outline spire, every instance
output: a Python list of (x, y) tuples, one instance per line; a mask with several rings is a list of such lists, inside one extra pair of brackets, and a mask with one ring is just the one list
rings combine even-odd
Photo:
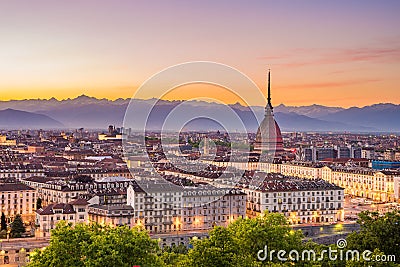
[(269, 108), (272, 112), (273, 108), (271, 102), (271, 96), (270, 81), (270, 68), (268, 71), (268, 90), (267, 105), (266, 109)]

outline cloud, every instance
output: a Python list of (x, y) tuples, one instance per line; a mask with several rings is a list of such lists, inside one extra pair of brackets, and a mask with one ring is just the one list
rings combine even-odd
[[(400, 63), (400, 46), (390, 48), (386, 47), (364, 47), (356, 48), (334, 49), (322, 51), (315, 48), (311, 53), (310, 49), (296, 49), (284, 54), (273, 56), (261, 57), (261, 59), (267, 59), (276, 61), (275, 65), (277, 66), (291, 68), (307, 66), (350, 63), (359, 62), (391, 63)], [(305, 53), (307, 53), (312, 57), (309, 59), (298, 59), (300, 55), (303, 58)]]
[(276, 86), (277, 89), (313, 89), (326, 88), (341, 87), (351, 85), (363, 84), (376, 82), (383, 81), (380, 79), (366, 79), (362, 80), (356, 80), (342, 81), (328, 82), (318, 83), (298, 84), (282, 86)]
[(337, 50), (330, 54), (326, 55), (315, 63), (325, 64), (329, 64), (353, 62), (365, 61), (384, 62), (400, 62), (400, 47), (396, 48), (368, 48), (346, 49), (341, 49)]

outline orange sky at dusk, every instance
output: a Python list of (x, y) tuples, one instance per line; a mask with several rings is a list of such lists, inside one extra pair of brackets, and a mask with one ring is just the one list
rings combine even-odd
[[(176, 64), (197, 60), (218, 62), (234, 67), (248, 76), (265, 92), (267, 69), (271, 68), (273, 104), (300, 105), (319, 104), (331, 106), (363, 106), (376, 103), (388, 102), (400, 104), (400, 35), (398, 30), (400, 6), (400, 1), (359, 1), (323, 2), (317, 1), (234, 1), (206, 1), (196, 2), (162, 1), (137, 2), (87, 1), (76, 3), (69, 2), (39, 1), (35, 3), (12, 1), (3, 4), (0, 13), (2, 43), (0, 51), (0, 100), (43, 98), (55, 97), (59, 99), (73, 98), (83, 94), (100, 98), (118, 99), (132, 97), (136, 89), (147, 79), (163, 69)], [(185, 99), (208, 95), (233, 104), (239, 100), (216, 86), (192, 85), (182, 87), (167, 95), (165, 99)], [(253, 99), (249, 96), (252, 105), (265, 105), (265, 99)], [(148, 92), (148, 98), (152, 98), (152, 92)]]

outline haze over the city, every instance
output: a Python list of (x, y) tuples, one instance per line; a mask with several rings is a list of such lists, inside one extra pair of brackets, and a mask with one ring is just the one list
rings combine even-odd
[[(65, 99), (84, 94), (100, 98), (114, 99), (131, 97), (139, 86), (149, 77), (169, 66), (189, 61), (202, 60), (219, 62), (234, 67), (254, 80), (261, 89), (265, 89), (267, 68), (272, 68), (273, 104), (308, 105), (316, 103), (321, 105), (347, 107), (389, 102), (399, 104), (400, 98), (398, 91), (400, 62), (399, 1), (334, 1), (330, 2), (310, 1), (234, 1), (203, 1), (199, 2), (159, 1), (138, 2), (134, 1), (86, 1), (78, 4), (71, 2), (37, 1), (33, 2), (9, 1), (2, 4), (0, 14), (2, 42), (0, 52), (0, 93), (0, 100), (50, 98)], [(238, 100), (232, 95), (209, 86), (193, 85), (181, 88), (168, 95), (166, 99), (187, 99), (204, 95), (221, 97), (226, 103), (234, 103)], [(256, 99), (249, 96), (252, 105), (265, 105), (265, 99)], [(150, 90), (147, 97), (152, 97)]]

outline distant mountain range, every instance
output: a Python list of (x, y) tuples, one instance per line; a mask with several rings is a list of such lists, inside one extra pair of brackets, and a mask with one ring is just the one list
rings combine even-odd
[[(110, 124), (122, 126), (126, 109), (131, 99), (119, 99), (115, 100), (99, 99), (83, 95), (74, 99), (58, 100), (53, 98), (48, 100), (22, 100), (0, 101), (0, 128), (5, 129), (40, 128), (80, 128), (105, 129)], [(371, 132), (400, 132), (400, 105), (390, 104), (377, 104), (360, 108), (354, 107), (346, 109), (339, 107), (328, 107), (320, 105), (300, 106), (286, 106), (282, 104), (274, 108), (275, 118), (283, 131), (328, 131)], [(213, 118), (217, 114), (222, 118), (229, 119), (232, 115), (228, 113), (226, 107), (220, 104), (201, 101), (167, 101), (161, 100), (152, 113), (148, 127), (156, 129), (160, 127), (169, 113), (176, 107), (180, 106), (180, 112), (174, 114), (174, 120), (167, 126), (171, 129), (179, 129), (183, 126), (179, 122), (189, 116), (195, 116), (199, 114)], [(256, 131), (258, 124), (250, 109), (237, 103), (230, 106), (244, 123), (246, 128), (251, 131)], [(190, 123), (190, 129), (213, 129), (221, 126), (206, 119), (200, 119)], [(150, 106), (153, 101), (149, 100), (133, 100), (138, 111)], [(241, 129), (240, 123), (233, 121), (224, 127), (228, 130), (236, 130)], [(264, 107), (254, 106), (255, 115), (259, 120), (263, 118)]]

